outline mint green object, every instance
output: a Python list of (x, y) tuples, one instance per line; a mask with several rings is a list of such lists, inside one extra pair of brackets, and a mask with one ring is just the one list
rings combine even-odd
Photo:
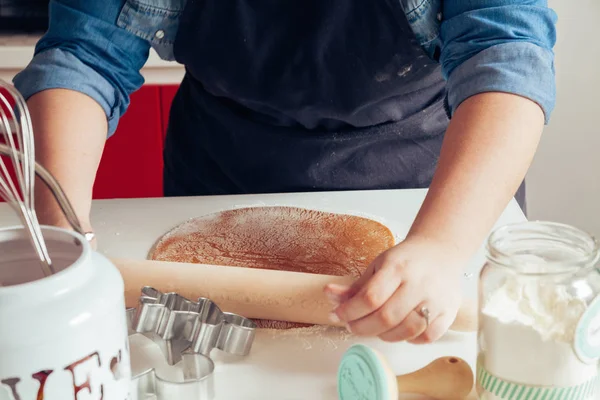
[(365, 345), (357, 344), (350, 347), (343, 356), (339, 366), (337, 379), (338, 383), (338, 398), (341, 400), (393, 400), (389, 392), (388, 376), (389, 374), (386, 369), (377, 353)]
[(583, 315), (576, 328), (574, 343), (574, 349), (576, 354), (582, 362), (589, 364), (597, 364), (600, 357), (600, 295), (592, 301)]
[(477, 382), (479, 386), (487, 392), (493, 394), (498, 398), (504, 400), (585, 400), (597, 398), (597, 392), (598, 378), (596, 377), (578, 385), (569, 387), (549, 387), (531, 386), (505, 381), (491, 374), (481, 366), (479, 365), (477, 369)]

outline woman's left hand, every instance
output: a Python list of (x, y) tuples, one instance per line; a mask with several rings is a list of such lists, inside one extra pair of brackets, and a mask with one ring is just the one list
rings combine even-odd
[(410, 238), (386, 251), (374, 260), (361, 278), (350, 287), (329, 284), (325, 289), (327, 295), (336, 307), (330, 316), (333, 321), (339, 320), (346, 323), (349, 330), (358, 336), (377, 336), (383, 340), (391, 342), (406, 341), (417, 344), (434, 342), (443, 336), (455, 319), (461, 303), (461, 262), (455, 251), (442, 244), (418, 238)]

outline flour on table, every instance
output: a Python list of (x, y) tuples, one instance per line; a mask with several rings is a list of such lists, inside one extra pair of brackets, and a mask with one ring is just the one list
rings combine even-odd
[(294, 341), (300, 344), (304, 350), (337, 350), (339, 342), (346, 342), (352, 337), (351, 333), (344, 328), (315, 325), (306, 327), (281, 330), (282, 329), (262, 329), (263, 332), (268, 333), (272, 340)]

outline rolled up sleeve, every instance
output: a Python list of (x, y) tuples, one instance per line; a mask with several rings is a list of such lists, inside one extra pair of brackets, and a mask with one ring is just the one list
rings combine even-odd
[(150, 44), (116, 25), (116, 21), (124, 2), (120, 0), (93, 1), (85, 0), (51, 0), (50, 5), (50, 26), (48, 31), (37, 44), (33, 58), (29, 65), (14, 78), (14, 85), (26, 99), (43, 90), (59, 88), (74, 90), (84, 94), (95, 100), (105, 112), (108, 123), (107, 137), (112, 135), (116, 129), (120, 118), (125, 112), (130, 102), (130, 95), (145, 83), (139, 71), (148, 59)]
[(447, 83), (449, 111), (452, 115), (460, 104), (471, 96), (485, 92), (503, 92), (515, 94), (532, 100), (542, 108), (547, 124), (554, 108), (556, 93), (553, 47), (556, 41), (556, 14), (547, 6), (547, 1), (535, 0), (446, 0), (444, 4), (444, 20), (441, 27), (442, 48), (440, 61)]

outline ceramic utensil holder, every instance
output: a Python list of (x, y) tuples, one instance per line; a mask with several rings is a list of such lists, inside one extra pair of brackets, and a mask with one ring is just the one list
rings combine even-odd
[(110, 261), (92, 250), (88, 242), (80, 234), (58, 228), (42, 227), (51, 258), (57, 273), (45, 279), (26, 232), (22, 227), (0, 229), (0, 400), (88, 400), (107, 399), (124, 400), (128, 398), (131, 376), (123, 281), (118, 271)]

